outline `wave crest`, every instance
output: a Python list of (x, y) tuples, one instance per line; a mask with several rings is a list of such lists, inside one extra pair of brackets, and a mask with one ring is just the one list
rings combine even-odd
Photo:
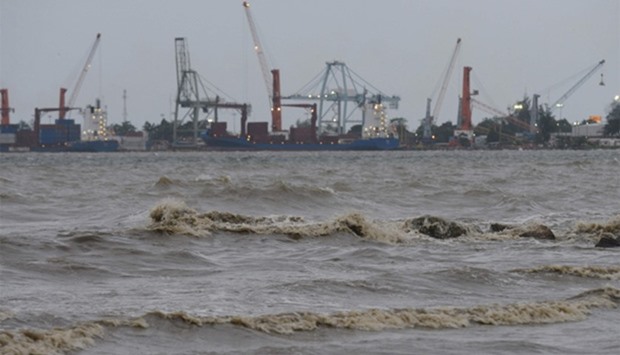
[(6, 320), (10, 319), (14, 317), (14, 313), (13, 313), (9, 311), (0, 310), (0, 323)]
[(609, 220), (605, 223), (589, 223), (583, 222), (577, 223), (576, 228), (577, 233), (594, 234), (598, 236), (603, 234), (608, 233), (616, 235), (620, 235), (620, 215), (617, 215)]
[(406, 238), (399, 228), (386, 225), (380, 225), (367, 219), (361, 213), (350, 213), (325, 222), (308, 223), (302, 217), (292, 216), (258, 217), (248, 216), (226, 212), (215, 211), (204, 213), (200, 213), (188, 207), (181, 201), (165, 200), (150, 211), (151, 224), (147, 229), (168, 234), (180, 234), (194, 236), (206, 236), (215, 231), (236, 233), (269, 234), (279, 234), (295, 238), (327, 236), (338, 233), (351, 233), (357, 236), (370, 240), (392, 243), (404, 242)]
[(601, 279), (616, 280), (620, 279), (620, 266), (582, 266), (550, 265), (526, 269), (517, 269), (512, 271), (518, 272), (533, 273), (549, 273), (582, 277), (587, 278), (596, 278)]
[(167, 187), (175, 184), (175, 182), (171, 179), (165, 176), (161, 176), (155, 184), (156, 187)]
[(150, 211), (150, 217), (152, 222), (148, 229), (167, 234), (182, 234), (194, 236), (201, 236), (208, 235), (208, 230), (201, 227), (200, 219), (196, 211), (186, 206), (185, 202), (173, 200), (167, 200), (158, 205)]
[(410, 308), (385, 310), (379, 309), (357, 310), (323, 314), (311, 312), (297, 312), (255, 316), (209, 317), (192, 316), (183, 312), (167, 313), (158, 312), (152, 313), (163, 319), (174, 319), (198, 326), (229, 323), (265, 333), (290, 334), (301, 331), (313, 331), (320, 327), (324, 327), (371, 331), (378, 331), (386, 329), (425, 328), (441, 329), (467, 327), (473, 325), (514, 325), (555, 323), (581, 320), (586, 318), (594, 308), (616, 308), (620, 302), (620, 290), (611, 287), (588, 291), (566, 300), (501, 305), (497, 304), (460, 308), (451, 307), (420, 309)]
[(0, 331), (0, 345), (3, 354), (62, 354), (72, 351), (81, 350), (94, 344), (95, 338), (101, 338), (104, 334), (104, 329), (101, 325), (94, 323), (84, 323), (71, 328), (58, 328), (47, 330), (25, 329), (14, 331)]

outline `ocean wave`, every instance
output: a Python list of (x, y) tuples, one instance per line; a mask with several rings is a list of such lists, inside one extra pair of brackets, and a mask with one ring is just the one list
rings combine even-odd
[(50, 275), (60, 275), (80, 273), (80, 274), (103, 275), (111, 275), (115, 273), (107, 269), (107, 268), (84, 262), (73, 260), (67, 257), (55, 257), (46, 259), (44, 262), (33, 262), (29, 263), (31, 269), (39, 269)]
[(79, 245), (95, 245), (107, 242), (109, 238), (113, 236), (111, 233), (98, 231), (72, 231), (65, 233), (59, 234), (59, 236), (62, 240)]
[(338, 233), (351, 233), (357, 236), (370, 240), (392, 243), (404, 242), (407, 238), (398, 228), (381, 227), (358, 213), (350, 213), (325, 222), (310, 223), (305, 221), (302, 217), (290, 216), (262, 217), (254, 217), (237, 214), (216, 211), (205, 213), (200, 213), (188, 207), (181, 201), (167, 200), (152, 209), (150, 215), (152, 222), (148, 228), (150, 230), (168, 234), (179, 234), (199, 237), (210, 235), (213, 231), (249, 234), (275, 234), (286, 235), (295, 239), (306, 237), (315, 237), (326, 236)]
[(179, 183), (165, 176), (161, 176), (155, 184), (156, 187), (166, 187), (174, 185)]
[(270, 334), (291, 334), (301, 331), (313, 331), (322, 327), (369, 331), (381, 331), (387, 329), (425, 328), (438, 329), (460, 328), (475, 325), (517, 325), (558, 323), (583, 320), (596, 308), (617, 308), (620, 302), (620, 289), (607, 287), (588, 291), (565, 300), (533, 302), (527, 303), (482, 305), (464, 308), (451, 307), (431, 308), (376, 309), (344, 311), (327, 314), (308, 312), (296, 312), (254, 316), (210, 316), (206, 317), (191, 315), (184, 312), (167, 313), (157, 311), (146, 315), (167, 320), (181, 321), (196, 326), (231, 324)]
[(0, 323), (6, 320), (10, 319), (14, 317), (14, 313), (11, 312), (6, 310), (0, 310)]
[(620, 235), (620, 216), (605, 223), (581, 223), (573, 230), (553, 231), (549, 226), (531, 221), (521, 224), (490, 223), (486, 225), (470, 221), (449, 220), (438, 216), (428, 215), (400, 220), (374, 220), (359, 212), (351, 212), (323, 221), (307, 221), (301, 216), (251, 216), (219, 211), (201, 213), (189, 207), (182, 200), (164, 200), (150, 211), (151, 222), (146, 229), (171, 235), (208, 236), (215, 232), (227, 232), (240, 234), (275, 235), (284, 235), (296, 239), (327, 236), (345, 233), (354, 235), (369, 240), (391, 244), (409, 244), (425, 240), (458, 240), (464, 242), (508, 241), (513, 240), (532, 239), (563, 242), (581, 242), (585, 237), (589, 242), (596, 241), (605, 235)]
[(601, 279), (616, 280), (620, 279), (620, 266), (579, 266), (557, 265), (548, 265), (525, 269), (516, 269), (512, 272), (537, 273), (547, 273), (582, 277), (587, 278), (596, 278)]
[(592, 234), (596, 235), (597, 237), (604, 233), (608, 233), (620, 236), (620, 214), (612, 218), (605, 223), (595, 222), (578, 222), (575, 229), (577, 233)]
[(620, 214), (612, 217), (605, 222), (597, 221), (579, 221), (563, 235), (563, 240), (570, 242), (595, 244), (605, 237), (612, 238), (620, 238)]
[[(218, 193), (230, 197), (257, 198), (272, 201), (281, 201), (284, 199), (297, 199), (302, 198), (307, 200), (322, 199), (336, 195), (335, 190), (327, 186), (320, 186), (309, 184), (295, 184), (281, 180), (277, 180), (264, 186), (257, 185), (251, 182), (242, 184), (238, 183), (232, 184), (226, 184), (224, 188)], [(212, 190), (211, 193), (217, 193)]]
[(94, 323), (87, 323), (68, 328), (56, 328), (47, 330), (25, 329), (14, 331), (0, 330), (0, 349), (3, 354), (11, 355), (32, 354), (46, 354), (50, 355), (63, 354), (73, 351), (82, 350), (94, 344), (96, 338), (101, 338), (104, 334), (104, 329), (101, 325)]
[(11, 192), (8, 191), (4, 192), (0, 192), (0, 202), (3, 203), (12, 203), (27, 202), (27, 198), (22, 194), (18, 192), (10, 191)]
[(218, 184), (230, 184), (232, 180), (230, 176), (226, 175), (213, 176), (209, 175), (202, 174), (195, 178), (195, 181), (200, 182), (204, 182)]
[(354, 292), (365, 291), (370, 291), (375, 294), (379, 293), (392, 294), (396, 291), (388, 285), (366, 280), (344, 280), (322, 279), (313, 279), (311, 280), (301, 280), (293, 282), (283, 283), (277, 287), (289, 291), (301, 293), (306, 292), (314, 292), (317, 290), (323, 290), (323, 292), (346, 292), (348, 289)]
[(74, 326), (49, 329), (21, 329), (0, 331), (0, 346), (3, 354), (64, 354), (85, 349), (94, 345), (97, 339), (104, 339), (108, 330), (125, 327), (145, 329), (155, 326), (160, 322), (179, 322), (196, 327), (230, 325), (241, 327), (268, 334), (293, 334), (299, 332), (309, 332), (324, 328), (329, 328), (364, 331), (380, 331), (392, 329), (451, 329), (475, 326), (507, 326), (562, 323), (586, 319), (596, 309), (616, 309), (620, 303), (620, 289), (607, 287), (587, 291), (567, 299), (523, 303), (482, 305), (467, 307), (447, 307), (349, 310), (330, 313), (319, 313), (308, 311), (258, 315), (207, 316), (195, 315), (183, 311), (167, 312), (156, 310), (137, 317), (112, 317), (80, 323)]

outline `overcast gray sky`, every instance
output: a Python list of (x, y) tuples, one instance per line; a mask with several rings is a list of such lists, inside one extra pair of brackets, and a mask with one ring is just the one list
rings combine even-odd
[[(540, 93), (542, 103), (555, 101), (584, 75), (586, 70), (605, 58), (606, 64), (565, 102), (561, 115), (570, 121), (581, 120), (591, 115), (604, 115), (614, 96), (620, 94), (620, 0), (461, 0), (253, 0), (251, 9), (271, 66), (281, 70), (283, 95), (292, 94), (325, 68), (325, 61), (340, 60), (383, 92), (401, 96), (400, 110), (389, 111), (390, 117), (406, 117), (411, 128), (417, 127), (425, 111), (426, 98), (432, 95), (442, 78), (458, 37), (464, 40), (438, 122), (455, 121), (464, 65), (473, 67), (472, 89), (481, 91), (480, 100), (503, 111), (526, 94)], [(187, 37), (193, 69), (237, 101), (252, 103), (251, 121), (269, 120), (267, 95), (240, 0), (0, 0), (0, 87), (9, 89), (14, 122), (32, 119), (34, 107), (58, 106), (58, 87), (72, 88), (98, 32), (102, 34), (101, 42), (76, 103), (82, 107), (101, 97), (108, 109), (109, 123), (121, 123), (123, 113), (123, 89), (127, 90), (128, 119), (139, 128), (147, 121), (160, 122), (162, 114), (169, 119), (176, 89), (174, 37)], [(284, 128), (301, 118), (298, 111), (291, 109), (284, 112)], [(474, 108), (474, 123), (490, 115)], [(598, 86), (602, 72), (607, 86)]]

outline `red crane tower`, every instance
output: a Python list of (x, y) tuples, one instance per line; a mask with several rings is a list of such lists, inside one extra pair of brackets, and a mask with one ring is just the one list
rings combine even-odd
[(472, 131), (472, 118), (471, 103), (470, 80), (470, 73), (473, 67), (464, 66), (463, 77), (462, 99), (461, 110), (461, 119), (462, 117), (461, 125), (458, 130), (467, 131)]
[(13, 109), (9, 107), (9, 102), (8, 89), (0, 89), (1, 105), (0, 104), (1, 118), (1, 125), (6, 125), (10, 124), (10, 116), (9, 114)]

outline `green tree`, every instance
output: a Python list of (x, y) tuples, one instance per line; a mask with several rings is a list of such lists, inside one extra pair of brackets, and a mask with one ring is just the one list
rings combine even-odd
[(173, 123), (168, 122), (166, 119), (162, 119), (161, 123), (159, 125), (155, 124), (151, 124), (150, 122), (146, 121), (143, 127), (144, 131), (148, 133), (150, 140), (164, 140), (172, 143), (173, 135)]
[(550, 139), (551, 133), (558, 131), (558, 126), (554, 116), (550, 110), (546, 109), (546, 110), (539, 110), (538, 129), (539, 131), (536, 140), (540, 143), (546, 144)]
[(475, 125), (474, 132), (477, 135), (487, 135), (487, 142), (491, 143), (492, 142), (498, 142), (499, 140), (498, 125), (496, 121), (490, 118), (486, 118), (476, 126)]
[(531, 115), (530, 113), (530, 109), (531, 105), (529, 97), (525, 96), (524, 96), (523, 100), (517, 103), (519, 108), (515, 111), (517, 119), (529, 124)]
[(557, 122), (557, 132), (565, 133), (569, 133), (572, 132), (572, 126), (566, 119), (562, 119), (558, 121)]
[(612, 105), (612, 109), (606, 117), (607, 121), (606, 125), (604, 127), (604, 134), (607, 136), (620, 136), (620, 102), (616, 102)]
[(123, 121), (122, 124), (113, 124), (111, 127), (113, 131), (114, 131), (116, 135), (123, 136), (127, 135), (128, 133), (132, 133), (137, 131), (136, 127), (130, 122), (128, 121)]
[(493, 125), (487, 135), (487, 140), (485, 140), (489, 143), (499, 142), (500, 138), (500, 135), (498, 131), (497, 125)]
[(450, 141), (450, 140), (454, 135), (454, 131), (456, 130), (456, 126), (452, 124), (452, 123), (448, 121), (437, 127), (433, 134), (435, 137), (435, 141), (439, 143), (446, 143)]

